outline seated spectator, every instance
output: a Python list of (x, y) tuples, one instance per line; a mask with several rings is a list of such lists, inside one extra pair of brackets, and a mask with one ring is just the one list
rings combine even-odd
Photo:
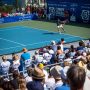
[(71, 45), (68, 53), (69, 53), (71, 58), (75, 58), (74, 57), (76, 53), (76, 50), (73, 45)]
[(19, 90), (27, 90), (26, 85), (26, 81), (23, 75), (20, 75), (18, 81), (19, 86)]
[(27, 70), (27, 74), (25, 75), (26, 83), (30, 82), (31, 80), (32, 82), (32, 76), (33, 68), (29, 67)]
[(3, 89), (4, 78), (2, 77), (0, 77), (0, 90), (4, 90)]
[(4, 54), (2, 57), (3, 63), (2, 61), (0, 66), (1, 70), (1, 74), (4, 75), (8, 74), (9, 73), (10, 63), (11, 62), (7, 61), (7, 58)]
[(40, 62), (37, 66), (38, 68), (42, 70), (45, 75), (45, 83), (48, 79), (48, 74), (46, 70), (44, 69), (44, 65), (41, 63)]
[(64, 61), (66, 61), (72, 64), (72, 58), (71, 60), (70, 55), (71, 54), (67, 53), (66, 52)]
[(53, 67), (50, 69), (51, 76), (52, 75), (54, 77), (55, 81), (55, 83), (52, 88), (54, 88), (50, 90), (54, 90), (58, 87), (62, 86), (63, 84), (63, 82), (61, 76), (61, 72), (60, 72), (62, 69), (62, 67), (57, 65)]
[(90, 63), (87, 64), (86, 74), (86, 78), (84, 86), (84, 90), (89, 90), (90, 88)]
[(13, 70), (19, 70), (20, 62), (19, 56), (18, 55), (14, 55), (13, 57), (13, 61), (11, 67), (12, 70), (10, 71), (13, 72)]
[(27, 89), (30, 90), (44, 90), (44, 84), (43, 86), (44, 82), (44, 80), (43, 82), (45, 75), (42, 70), (38, 68), (34, 68), (34, 70), (32, 74), (32, 77), (33, 81), (27, 83)]
[(70, 90), (83, 90), (85, 80), (86, 74), (84, 69), (76, 65), (72, 66), (71, 66), (67, 72), (67, 78), (70, 86)]
[(61, 71), (61, 76), (63, 80), (63, 82), (66, 82), (67, 78), (67, 72), (70, 67), (71, 63), (70, 62), (65, 60), (64, 62), (64, 66), (62, 70)]
[(90, 48), (90, 38), (87, 44), (87, 47)]
[(47, 49), (45, 47), (44, 49), (43, 58), (44, 60), (42, 61), (46, 62), (46, 64), (50, 63), (51, 55), (49, 54)]
[(76, 50), (80, 52), (81, 54), (83, 52), (85, 47), (85, 44), (82, 40), (81, 42), (80, 40), (79, 45)]
[(55, 85), (55, 80), (53, 76), (52, 77), (51, 73), (49, 69), (49, 74), (48, 79), (45, 84), (46, 84), (46, 85), (49, 90), (53, 90), (53, 86)]
[(19, 75), (18, 71), (13, 71), (13, 79), (10, 81), (12, 86), (14, 89), (15, 90), (19, 89), (19, 85), (18, 81), (20, 73)]
[(33, 57), (34, 63), (37, 64), (42, 62), (43, 60), (43, 56), (39, 54), (39, 51), (35, 51), (35, 55)]
[(55, 54), (57, 50), (57, 46), (55, 41), (51, 41), (51, 47), (54, 52)]

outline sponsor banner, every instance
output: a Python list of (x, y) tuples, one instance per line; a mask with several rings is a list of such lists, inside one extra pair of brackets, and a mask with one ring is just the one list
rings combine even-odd
[(47, 8), (48, 14), (50, 14), (54, 16), (54, 17), (58, 17), (56, 16), (61, 17), (68, 18), (69, 20), (69, 21), (73, 22), (77, 22), (90, 23), (90, 0), (86, 0), (82, 2), (81, 0), (76, 0), (72, 2), (69, 1), (71, 0), (67, 0), (61, 1), (63, 0), (59, 1), (61, 0), (47, 0)]
[(25, 20), (33, 20), (37, 19), (37, 16), (34, 14), (25, 14), (27, 15), (19, 16), (14, 16), (8, 17), (0, 18), (0, 23), (2, 23), (15, 22)]

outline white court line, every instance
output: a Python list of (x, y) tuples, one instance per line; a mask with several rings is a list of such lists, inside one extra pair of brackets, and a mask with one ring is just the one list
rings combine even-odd
[[(13, 27), (7, 28), (2, 28), (0, 31), (10, 31), (15, 29), (12, 28), (19, 29), (25, 28), (21, 26), (21, 28), (17, 26), (15, 27), (11, 26)], [(4, 30), (2, 30), (2, 29), (3, 29)]]
[[(41, 30), (49, 32), (56, 33), (58, 34), (58, 32), (50, 31), (43, 29), (36, 28), (25, 26), (21, 26), (24, 27), (34, 29), (38, 30), (39, 31), (43, 31)], [(74, 35), (76, 36), (64, 33), (60, 33), (63, 34), (64, 34), (75, 37), (84, 38), (82, 37), (78, 36)]]
[[(36, 45), (41, 43), (50, 42), (52, 41), (46, 41), (42, 42), (36, 43), (24, 45), (24, 47), (33, 45), (37, 44)], [(12, 47), (8, 48), (0, 49), (1, 50), (13, 49), (14, 48), (21, 47), (23, 46), (15, 46), (17, 47)], [(64, 39), (68, 39), (67, 40), (71, 38), (72, 39), (74, 37), (71, 37), (67, 38)], [(55, 39), (56, 41), (61, 39)]]
[(21, 45), (21, 46), (25, 46), (25, 45), (17, 42), (6, 39), (2, 38), (0, 38), (2, 40), (14, 43)]
[[(14, 26), (10, 27), (5, 27), (6, 29), (11, 30), (13, 30), (9, 28), (12, 28), (19, 29), (19, 27), (23, 28), (23, 27), (31, 29), (35, 29), (39, 31), (43, 31), (41, 30), (49, 32), (56, 33), (58, 34), (58, 32), (50, 31), (43, 29), (36, 28), (25, 26)], [(78, 37), (84, 39), (84, 38), (79, 36), (67, 34), (66, 33), (62, 33), (60, 34), (70, 35), (68, 36)], [(6, 31), (4, 30), (0, 30), (1, 31)]]

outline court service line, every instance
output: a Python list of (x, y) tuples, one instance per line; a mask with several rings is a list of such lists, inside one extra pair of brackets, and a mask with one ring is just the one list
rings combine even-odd
[(14, 43), (21, 45), (21, 46), (25, 46), (25, 45), (17, 42), (6, 39), (2, 38), (0, 38), (2, 40)]
[[(40, 42), (31, 44), (24, 45), (24, 47), (34, 45), (41, 44), (39, 43), (51, 42), (53, 40), (47, 40), (49, 41), (46, 41), (42, 42), (44, 41)], [(19, 47), (23, 47), (21, 46), (15, 46), (17, 47), (12, 47), (1, 49), (0, 50), (4, 50), (11, 49)], [(73, 37), (68, 37), (70, 38), (65, 38), (65, 40), (72, 39)], [(56, 41), (61, 39), (55, 39)], [(76, 37), (74, 37), (74, 38), (75, 38)]]
[[(24, 29), (24, 27), (27, 28), (31, 29), (35, 29), (39, 31), (43, 31), (41, 30), (49, 32), (56, 33), (58, 34), (58, 32), (50, 31), (43, 29), (36, 28), (25, 26), (13, 26), (11, 27), (6, 27), (4, 28), (9, 29), (6, 31), (10, 30), (12, 30), (12, 28), (19, 29), (20, 29), (20, 27)], [(71, 36), (78, 37), (84, 39), (84, 38), (79, 36), (67, 34), (65, 33), (61, 33), (63, 34)], [(1, 31), (5, 31), (7, 30), (0, 30)]]
[[(54, 31), (50, 31), (43, 29), (36, 28), (25, 26), (21, 26), (24, 27), (34, 29), (38, 30), (39, 31), (43, 31), (41, 30), (45, 31), (55, 33), (59, 34), (59, 33)], [(61, 34), (65, 34), (71, 36), (82, 38), (84, 38), (79, 36), (67, 34), (65, 33), (61, 33)]]

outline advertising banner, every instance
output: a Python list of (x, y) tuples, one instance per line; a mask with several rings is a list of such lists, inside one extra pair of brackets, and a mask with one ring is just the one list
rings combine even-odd
[(69, 20), (69, 21), (73, 22), (77, 22), (90, 23), (90, 0), (46, 0), (47, 4), (47, 10), (49, 15), (50, 13), (52, 17), (52, 14), (55, 19), (56, 19), (57, 16), (60, 17), (68, 18)]

